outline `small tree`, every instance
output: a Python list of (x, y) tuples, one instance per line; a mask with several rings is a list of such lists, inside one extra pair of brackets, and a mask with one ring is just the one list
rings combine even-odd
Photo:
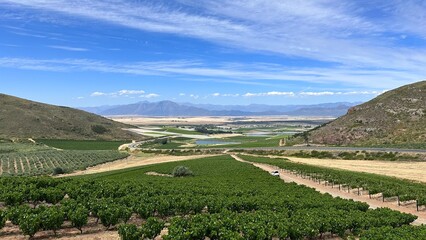
[(194, 175), (192, 171), (187, 167), (183, 166), (178, 166), (174, 168), (172, 174), (175, 177), (179, 177), (192, 176)]
[(108, 129), (101, 125), (94, 125), (90, 128), (92, 128), (92, 131), (98, 134), (103, 134), (109, 131), (108, 130)]
[(302, 133), (302, 136), (306, 145), (309, 146), (309, 133), (310, 132), (306, 131)]

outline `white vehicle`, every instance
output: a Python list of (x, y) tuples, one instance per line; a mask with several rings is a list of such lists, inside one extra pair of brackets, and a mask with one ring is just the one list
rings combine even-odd
[(274, 176), (280, 176), (279, 171), (277, 170), (273, 170), (275, 171), (271, 171), (270, 174)]

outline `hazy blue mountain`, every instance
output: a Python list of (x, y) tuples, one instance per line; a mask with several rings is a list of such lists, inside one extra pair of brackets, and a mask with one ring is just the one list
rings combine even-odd
[(308, 116), (332, 116), (337, 117), (345, 114), (349, 108), (358, 104), (359, 103), (338, 102), (340, 103), (329, 103), (310, 105), (265, 105), (261, 104), (241, 105), (222, 105), (204, 104), (178, 103), (170, 101), (150, 102), (145, 101), (136, 103), (124, 105), (79, 108), (81, 109), (90, 112), (107, 116), (122, 115), (162, 116), (251, 116), (274, 115)]

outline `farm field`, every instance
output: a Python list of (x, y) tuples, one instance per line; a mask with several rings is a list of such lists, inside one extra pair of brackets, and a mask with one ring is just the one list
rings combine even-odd
[[(278, 147), (280, 139), (287, 136), (282, 136), (278, 135), (280, 136), (268, 137), (239, 136), (228, 136), (221, 138), (216, 138), (213, 136), (212, 138), (204, 139), (197, 140), (179, 137), (180, 138), (171, 138), (170, 141), (164, 144), (160, 143), (148, 143), (139, 146), (142, 148), (167, 149), (176, 149), (199, 148), (224, 148), (228, 147), (237, 148), (262, 147)], [(208, 143), (206, 144), (202, 142)]]
[(406, 179), (415, 181), (426, 182), (426, 176), (425, 172), (426, 166), (426, 162), (413, 162), (407, 161), (403, 162), (391, 161), (371, 161), (349, 160), (323, 159), (319, 159), (311, 158), (307, 159), (305, 158), (287, 157), (290, 161), (301, 163), (313, 165), (318, 166), (329, 167), (352, 171), (361, 172), (371, 173)]
[(355, 189), (368, 190), (369, 194), (373, 194), (382, 193), (383, 198), (396, 197), (401, 201), (407, 201), (416, 200), (418, 206), (426, 206), (426, 184), (382, 175), (368, 173), (364, 173), (345, 170), (341, 170), (328, 167), (322, 167), (311, 165), (292, 162), (287, 159), (279, 158), (260, 157), (243, 155), (238, 155), (243, 159), (252, 162), (268, 164), (292, 171), (298, 174), (302, 174), (314, 179), (326, 181), (334, 184), (338, 184)]
[(68, 140), (46, 139), (37, 139), (36, 142), (44, 144), (51, 147), (67, 150), (117, 150), (120, 145), (125, 144), (130, 142), (128, 141), (107, 141), (85, 140)]
[(76, 170), (80, 170), (103, 163), (125, 158), (130, 155), (124, 152), (120, 152), (116, 150), (59, 150), (43, 145), (31, 143), (12, 143), (0, 143), (0, 176), (24, 176), (45, 175), (49, 175), (53, 173), (55, 169), (60, 172), (70, 172)]
[(281, 122), (310, 122), (314, 123), (321, 122), (325, 122), (335, 119), (331, 117), (309, 117), (305, 116), (301, 117), (293, 116), (247, 116), (243, 117), (227, 116), (210, 116), (188, 117), (155, 117), (143, 116), (145, 117), (137, 116), (115, 116), (111, 118), (112, 120), (128, 124), (139, 126), (158, 126), (165, 125), (174, 126), (178, 125), (182, 126), (193, 125), (200, 125), (213, 124), (218, 125), (233, 124), (237, 122), (243, 125), (255, 125), (266, 122), (272, 123)]
[(46, 175), (52, 174), (55, 168), (60, 168), (65, 172), (84, 169), (91, 166), (127, 157), (129, 154), (111, 150), (65, 150), (61, 151), (55, 150), (50, 150), (48, 151), (44, 151), (24, 153), (16, 153), (0, 154), (0, 176), (18, 175), (19, 176)]
[(143, 154), (131, 155), (130, 157), (115, 161), (105, 163), (90, 167), (84, 170), (76, 171), (72, 173), (61, 175), (61, 177), (78, 176), (83, 175), (100, 173), (131, 168), (143, 166), (170, 162), (174, 162), (186, 160), (198, 159), (201, 157), (205, 158), (206, 157), (210, 157), (218, 154), (203, 154), (202, 156), (198, 155), (178, 156), (166, 155), (152, 154), (146, 153), (148, 154)]
[[(387, 209), (368, 209), (368, 204), (336, 198), (319, 193), (310, 188), (290, 183), (286, 183), (249, 164), (235, 161), (229, 155), (187, 161), (166, 163), (79, 177), (63, 179), (41, 178), (0, 178), (3, 187), (0, 192), (0, 201), (5, 203), (6, 207), (1, 210), (12, 223), (7, 223), (5, 228), (15, 237), (25, 234), (37, 237), (53, 236), (53, 229), (60, 237), (67, 232), (61, 226), (82, 230), (82, 237), (86, 233), (93, 233), (93, 228), (100, 229), (94, 221), (99, 217), (99, 223), (113, 231), (118, 229), (121, 237), (137, 233), (152, 238), (159, 234), (167, 222), (168, 235), (162, 239), (203, 239), (207, 237), (214, 239), (270, 239), (274, 237), (281, 239), (315, 239), (325, 236), (364, 235), (377, 227), (397, 227), (404, 226), (414, 221), (416, 217)], [(169, 175), (179, 164), (193, 170), (194, 176), (177, 178), (147, 175), (147, 171)], [(27, 207), (22, 203), (36, 204), (40, 206), (34, 209)], [(12, 237), (4, 232), (0, 230), (0, 237)], [(58, 204), (55, 206), (46, 206), (44, 202)], [(65, 194), (69, 195), (69, 199), (62, 199)], [(121, 225), (129, 219), (128, 225)], [(42, 222), (41, 219), (50, 219)]]

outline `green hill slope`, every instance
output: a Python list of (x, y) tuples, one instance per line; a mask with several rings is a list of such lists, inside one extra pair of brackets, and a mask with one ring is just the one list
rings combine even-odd
[(309, 142), (322, 144), (343, 145), (380, 146), (398, 146), (411, 147), (426, 146), (426, 80), (412, 84), (403, 86), (383, 94), (366, 103), (350, 108), (347, 114), (335, 120), (324, 126), (310, 132)]
[(123, 128), (130, 128), (134, 126), (116, 122), (100, 116), (79, 110), (66, 107), (55, 106), (36, 102), (23, 99), (3, 94), (0, 94), (0, 138), (28, 138), (71, 139), (91, 139), (114, 140), (120, 140), (142, 138), (139, 136), (121, 129)]

